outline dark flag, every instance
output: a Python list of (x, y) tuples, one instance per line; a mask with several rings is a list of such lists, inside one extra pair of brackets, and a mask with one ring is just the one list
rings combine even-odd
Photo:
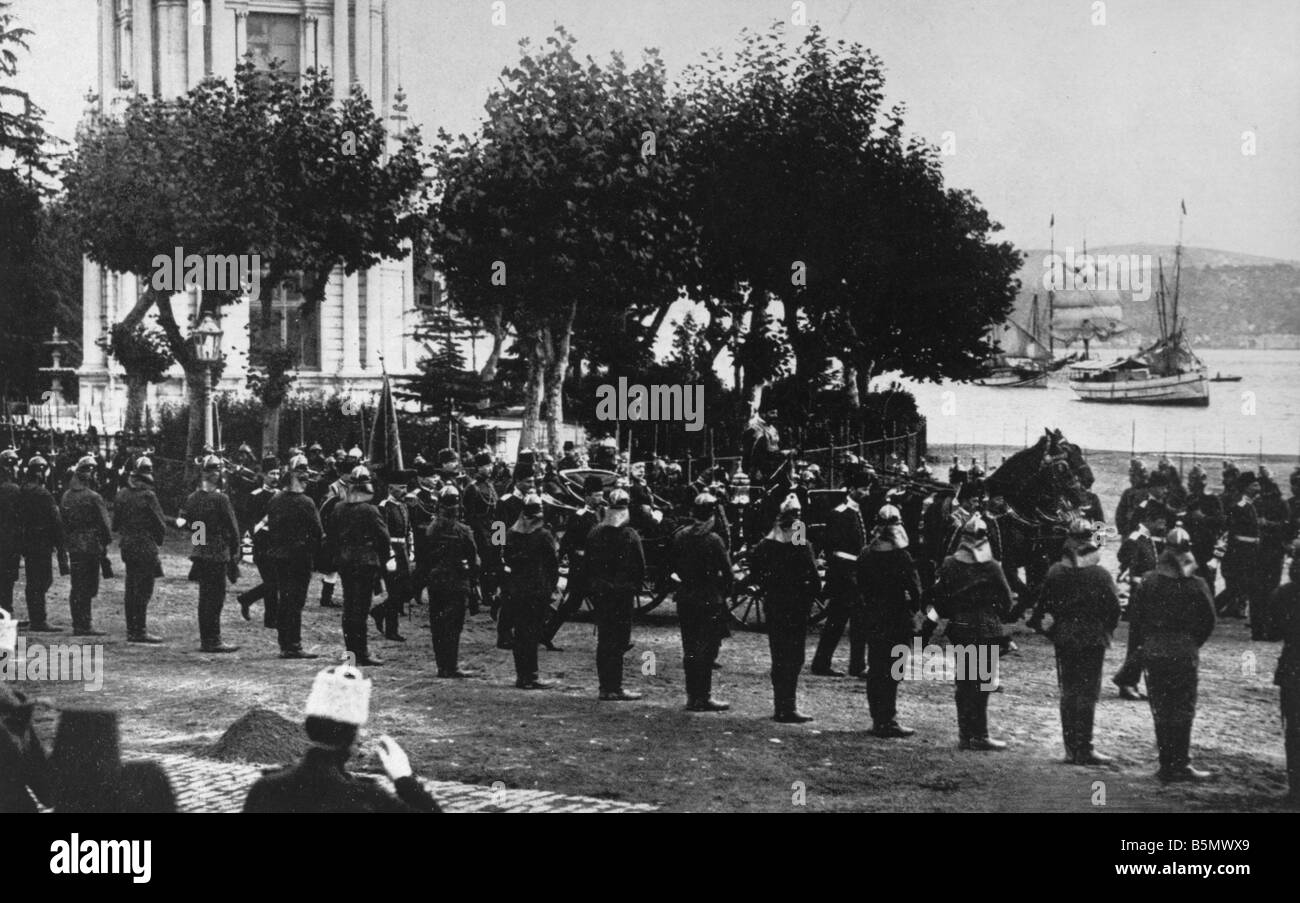
[(369, 452), (368, 456), (371, 467), (382, 468), (389, 474), (404, 469), (396, 412), (389, 379), (385, 371), (381, 394), (370, 436)]

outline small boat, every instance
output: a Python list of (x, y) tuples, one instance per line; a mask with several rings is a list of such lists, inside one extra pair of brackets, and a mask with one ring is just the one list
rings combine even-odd
[(1210, 378), (1210, 382), (1239, 382), (1242, 380), (1242, 376), (1238, 375), (1224, 375), (1217, 372), (1215, 376)]
[(1038, 300), (1036, 294), (1033, 299), (1033, 311), (1030, 329), (1026, 330), (1012, 319), (990, 329), (988, 339), (998, 350), (989, 361), (985, 375), (975, 381), (977, 385), (999, 388), (1045, 388), (1051, 364), (1051, 355), (1037, 337)]

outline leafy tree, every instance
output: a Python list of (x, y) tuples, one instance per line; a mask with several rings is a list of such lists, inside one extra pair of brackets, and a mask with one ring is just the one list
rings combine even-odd
[(488, 100), (482, 132), (473, 139), (440, 134), (435, 152), (437, 203), (431, 222), (433, 256), (460, 308), (481, 323), (499, 321), (514, 333), (516, 350), (525, 363), (523, 445), (538, 443), (543, 414), (552, 451), (559, 452), (564, 389), (576, 337), (586, 324), (600, 324), (614, 311), (649, 309), (675, 299), (684, 224), (678, 199), (673, 144), (684, 126), (681, 104), (668, 94), (662, 60), (649, 51), (640, 66), (631, 69), (617, 53), (607, 65), (574, 57), (574, 38), (560, 27), (539, 53), (522, 41), (520, 62), (502, 72), (501, 83)]
[(0, 0), (0, 167), (25, 169), (29, 184), (36, 185), (35, 176), (53, 176), (50, 151), (52, 140), (43, 127), (44, 111), (31, 100), (30, 94), (13, 85), (18, 69), (19, 51), (29, 51), (27, 39), (32, 34), (31, 30), (16, 25), (9, 0)]
[[(993, 243), (988, 236), (1000, 230), (969, 192), (945, 188), (936, 150), (919, 139), (905, 139), (902, 106), (885, 109), (882, 61), (859, 45), (833, 44), (815, 26), (796, 47), (787, 46), (779, 24), (766, 34), (746, 32), (735, 58), (716, 53), (685, 76), (693, 127), (683, 147), (681, 172), (689, 182), (689, 211), (699, 231), (698, 267), (688, 280), (691, 296), (703, 298), (716, 323), (713, 347), (728, 341), (740, 370), (742, 394), (749, 399), (792, 367), (793, 405), (807, 413), (835, 358), (856, 395), (874, 375), (894, 368), (919, 379), (970, 378), (990, 349), (984, 338), (988, 325), (1006, 318), (1014, 301), (1019, 257), (1008, 243)], [(773, 304), (780, 310), (781, 330), (768, 317)]]
[(148, 385), (162, 381), (175, 360), (164, 335), (159, 329), (146, 327), (143, 323), (117, 323), (112, 326), (104, 349), (122, 364), (127, 374), (128, 399), (124, 428), (129, 431), (139, 431), (143, 425), (144, 404)]
[[(237, 68), (234, 83), (209, 78), (175, 102), (136, 96), (121, 119), (101, 119), (82, 135), (63, 178), (90, 257), (111, 270), (136, 274), (147, 287), (124, 322), (138, 322), (152, 308), (178, 362), (185, 368), (193, 411), (203, 411), (209, 389), (190, 342), (173, 315), (167, 293), (155, 290), (150, 281), (157, 255), (171, 255), (178, 246), (188, 255), (259, 255), (263, 292), (252, 354), (253, 364), (277, 382), (289, 373), (264, 356), (278, 352), (278, 340), (271, 338), (273, 292), (282, 285), (295, 280), (302, 296), (304, 316), (315, 317), (330, 276), (339, 267), (349, 274), (407, 254), (424, 218), (424, 161), (416, 128), (390, 138), (368, 99), (357, 86), (343, 103), (335, 103), (331, 78), (311, 69), (299, 80), (285, 78), (276, 64), (266, 73), (245, 62)], [(203, 291), (199, 318), (242, 299), (237, 292)], [(272, 439), (280, 414), (279, 405), (267, 406), (265, 430)], [(190, 432), (191, 451), (197, 447), (202, 418), (194, 417)]]

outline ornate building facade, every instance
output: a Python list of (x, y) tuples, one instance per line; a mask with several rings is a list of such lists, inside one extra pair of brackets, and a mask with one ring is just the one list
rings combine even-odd
[[(134, 92), (167, 99), (181, 95), (209, 76), (232, 79), (238, 61), (251, 52), (255, 65), (281, 59), (290, 73), (317, 67), (330, 70), (340, 100), (354, 84), (360, 84), (392, 131), (401, 128), (402, 109), (398, 108), (397, 29), (393, 5), (385, 0), (99, 0), (98, 112), (113, 115)], [(383, 365), (391, 375), (413, 374), (422, 348), (408, 337), (418, 318), (410, 257), (349, 276), (338, 270), (330, 280), (325, 300), (316, 316), (302, 317), (297, 294), (280, 287), (273, 302), (282, 340), (298, 348), (300, 361), (297, 388), (302, 391), (368, 392), (378, 388)], [(83, 421), (111, 431), (118, 429), (126, 403), (125, 371), (104, 350), (102, 340), (135, 303), (140, 290), (135, 276), (108, 272), (87, 260), (84, 265), (83, 312), (83, 364), (78, 373)], [(244, 392), (248, 364), (249, 304), (226, 307), (221, 324), (227, 361), (219, 387), (220, 391)], [(185, 402), (184, 372), (175, 366), (167, 380), (150, 388), (149, 406)], [(199, 300), (195, 291), (173, 296), (173, 311), (179, 323), (193, 323)]]

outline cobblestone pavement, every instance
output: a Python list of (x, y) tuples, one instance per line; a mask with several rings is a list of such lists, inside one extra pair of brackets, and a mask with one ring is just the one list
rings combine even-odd
[[(609, 813), (645, 812), (655, 811), (654, 806), (583, 797), (568, 796), (546, 791), (491, 787), (447, 781), (424, 780), (424, 784), (446, 812), (550, 813), (554, 812)], [(179, 812), (240, 812), (250, 787), (262, 773), (263, 766), (221, 762), (176, 754), (160, 754), (146, 757), (157, 762), (165, 769), (177, 798)], [(379, 781), (391, 789), (391, 784), (385, 777), (375, 777)]]

